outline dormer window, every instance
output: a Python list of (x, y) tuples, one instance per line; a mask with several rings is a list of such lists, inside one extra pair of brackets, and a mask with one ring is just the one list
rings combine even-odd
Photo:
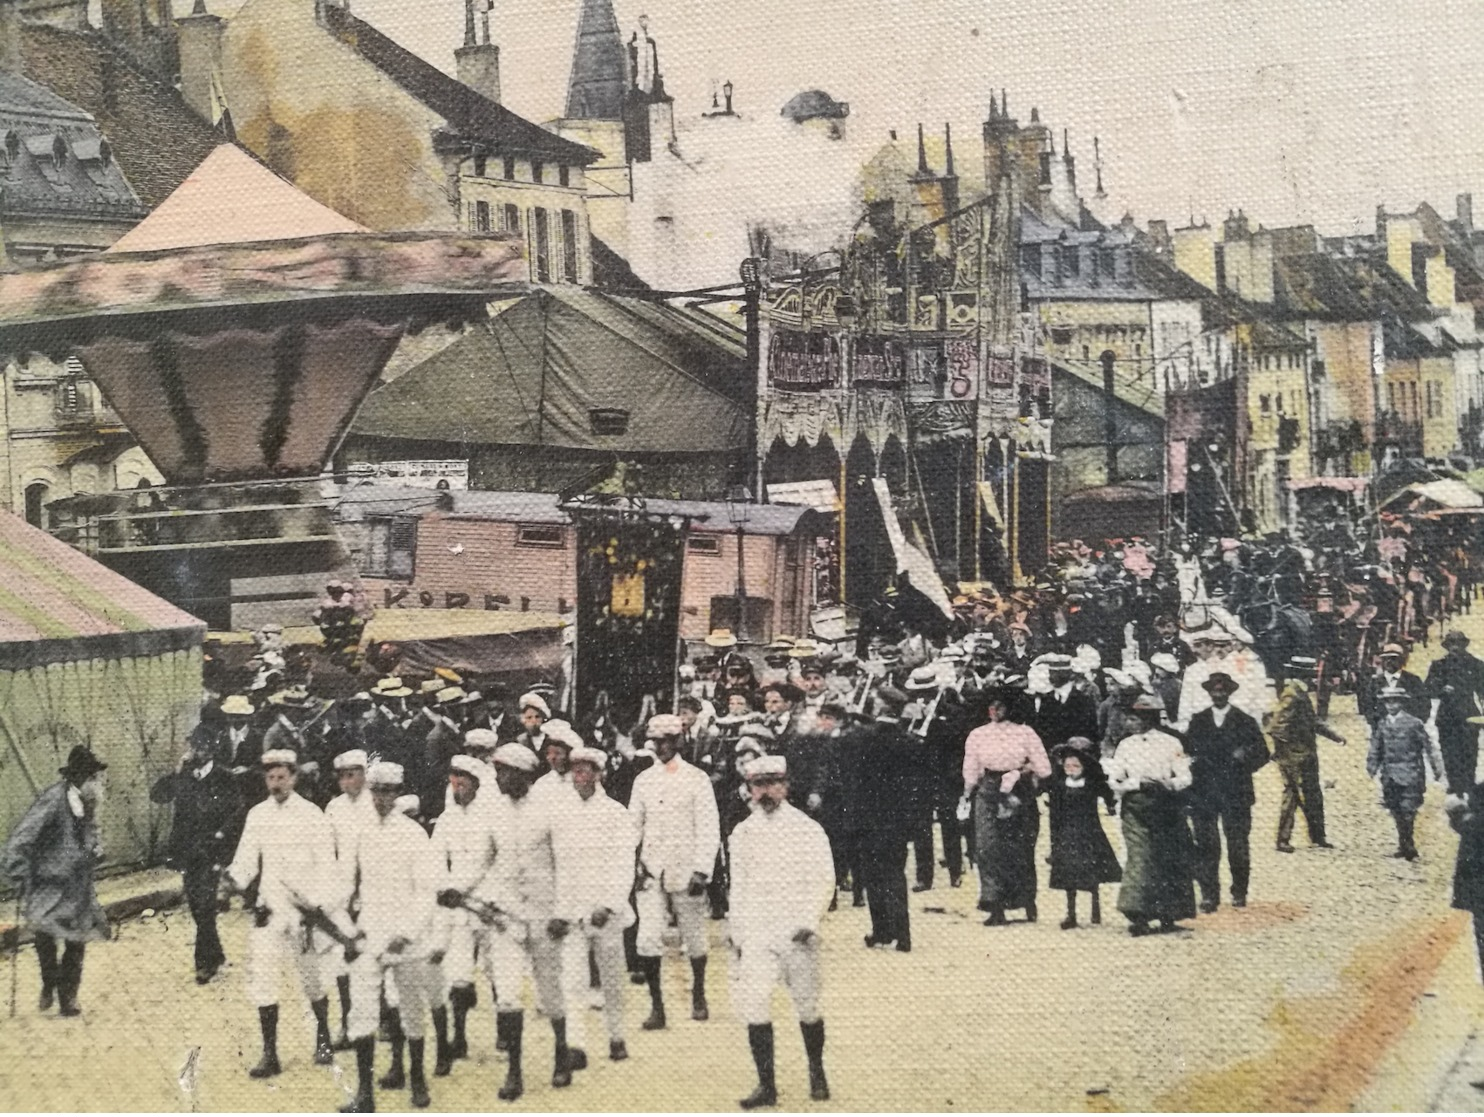
[(538, 184), (542, 184), (544, 180), (544, 164), (538, 160), (533, 160), (531, 165), (532, 169), (532, 182)]
[(487, 157), (481, 154), (474, 157), (474, 173), (475, 177), (483, 178), (487, 176)]
[(570, 187), (570, 168), (564, 164), (559, 167), (559, 182), (562, 187)]

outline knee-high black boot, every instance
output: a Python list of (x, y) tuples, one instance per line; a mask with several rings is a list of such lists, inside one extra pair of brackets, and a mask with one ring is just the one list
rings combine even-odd
[(357, 1072), (357, 1092), (353, 1101), (340, 1109), (344, 1113), (368, 1113), (375, 1112), (374, 1090), (374, 1055), (376, 1039), (373, 1035), (359, 1038), (351, 1042), (356, 1054)]
[(758, 1085), (752, 1094), (740, 1101), (740, 1105), (744, 1110), (777, 1105), (774, 1054), (774, 1030), (771, 1024), (748, 1025), (748, 1039), (758, 1075)]
[(830, 1096), (822, 1059), (825, 1038), (824, 1023), (821, 1019), (807, 1023), (801, 1022), (800, 1026), (808, 1062), (811, 1099), (818, 1101), (828, 1100)]
[(451, 988), (449, 997), (452, 1010), (453, 1032), (450, 1048), (450, 1058), (455, 1059), (465, 1059), (468, 1055), (466, 1032), (466, 1022), (468, 1014), (474, 1004), (476, 993), (473, 986), (455, 986)]
[(350, 980), (348, 975), (341, 975), (336, 977), (336, 984), (340, 1008), (340, 1025), (339, 1034), (334, 1044), (334, 1050), (339, 1051), (348, 1050), (353, 1046), (348, 1036), (348, 1017), (350, 1009)]
[(643, 968), (651, 999), (651, 1014), (641, 1025), (644, 1030), (658, 1030), (666, 1027), (666, 1019), (661, 986), (661, 957), (640, 956), (639, 962)]
[(39, 1002), (39, 1009), (44, 1012), (52, 1007), (59, 982), (56, 940), (51, 935), (38, 931), (35, 935), (35, 947), (41, 975), (42, 986)]
[(1061, 925), (1062, 929), (1069, 929), (1077, 927), (1076, 891), (1068, 888), (1065, 893), (1067, 906), (1067, 914)]
[(379, 1081), (378, 1085), (383, 1089), (400, 1089), (406, 1085), (404, 1058), (405, 1036), (402, 1028), (399, 1008), (388, 1008), (384, 1020), (392, 1052), (391, 1063), (387, 1072)]
[(69, 941), (65, 946), (58, 966), (57, 989), (60, 1016), (79, 1016), (81, 1012), (77, 999), (80, 987), (85, 953), (85, 943)]
[(518, 1099), (523, 1093), (523, 1084), (521, 1062), (522, 1048), (523, 1014), (520, 1010), (496, 1013), (497, 1031), (503, 1034), (509, 1061), (506, 1080), (498, 1092), (499, 1099), (503, 1101), (512, 1101)]
[(313, 1060), (316, 1065), (331, 1065), (333, 1061), (333, 1049), (328, 1020), (329, 1001), (327, 997), (311, 1002), (311, 1006), (316, 1022), (316, 1036)]
[(1091, 909), (1090, 922), (1095, 925), (1101, 925), (1100, 888), (1094, 887), (1091, 892)]
[(572, 1080), (572, 1072), (570, 1054), (566, 1036), (566, 1017), (558, 1017), (551, 1020), (554, 1038), (554, 1068), (552, 1082), (554, 1088), (570, 1087)]
[(262, 1041), (262, 1057), (258, 1065), (249, 1071), (250, 1077), (257, 1079), (272, 1077), (282, 1072), (276, 1048), (279, 1006), (275, 1004), (258, 1008)]
[(448, 1009), (445, 1005), (432, 1008), (431, 1013), (435, 1031), (435, 1061), (434, 1076), (443, 1077), (450, 1073), (452, 1059), (448, 1028)]
[(430, 1103), (430, 1097), (427, 1087), (424, 1065), (425, 1038), (409, 1038), (407, 1042), (408, 1056), (410, 1067), (410, 1103), (417, 1108), (426, 1108)]
[(705, 1021), (709, 1019), (709, 1011), (706, 997), (705, 984), (705, 978), (707, 966), (707, 956), (690, 959), (693, 975), (693, 985), (692, 996), (693, 1004), (692, 1019), (698, 1021)]

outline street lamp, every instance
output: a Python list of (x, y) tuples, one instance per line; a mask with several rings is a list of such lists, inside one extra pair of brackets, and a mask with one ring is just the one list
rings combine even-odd
[(737, 566), (736, 587), (737, 616), (736, 629), (739, 641), (743, 638), (745, 609), (744, 550), (745, 526), (750, 518), (750, 495), (746, 487), (738, 485), (730, 489), (726, 502), (729, 521), (736, 527)]

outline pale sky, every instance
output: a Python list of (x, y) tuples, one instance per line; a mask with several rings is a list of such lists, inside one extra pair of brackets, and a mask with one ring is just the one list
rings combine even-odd
[[(733, 80), (739, 109), (771, 118), (794, 92), (818, 85), (851, 105), (850, 145), (868, 147), (923, 120), (937, 130), (952, 121), (959, 158), (978, 158), (978, 134), (991, 89), (1008, 88), (1011, 112), (1025, 123), (1034, 104), (1049, 125), (1069, 129), (1085, 195), (1092, 188), (1092, 136), (1101, 136), (1109, 200), (1100, 215), (1114, 221), (1128, 208), (1142, 224), (1153, 216), (1183, 225), (1192, 215), (1217, 221), (1235, 206), (1269, 226), (1311, 221), (1330, 234), (1373, 229), (1376, 205), (1408, 209), (1424, 198), (1451, 215), (1456, 193), (1474, 191), (1484, 212), (1484, 0), (998, 0), (749, 0), (701, 5), (691, 0), (615, 0), (625, 37), (647, 13), (678, 116), (693, 116), (709, 108), (712, 85)], [(561, 113), (580, 0), (495, 0), (493, 24), (500, 47), (506, 103), (541, 122)], [(462, 35), (463, 0), (352, 0), (352, 11), (446, 70)], [(238, 0), (208, 0), (213, 11), (228, 11)]]

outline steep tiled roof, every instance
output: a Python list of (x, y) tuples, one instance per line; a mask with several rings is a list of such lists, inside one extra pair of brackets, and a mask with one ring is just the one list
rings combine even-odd
[(1282, 257), (1276, 264), (1278, 306), (1285, 315), (1355, 321), (1389, 318), (1416, 321), (1430, 318), (1433, 312), (1425, 299), (1386, 265), (1359, 258), (1339, 258), (1318, 254)]
[(486, 143), (495, 151), (534, 155), (560, 162), (585, 165), (597, 160), (598, 152), (562, 138), (492, 101), (438, 69), (336, 3), (327, 3), (322, 8), (325, 27), (336, 37), (447, 122), (450, 131), (462, 140)]
[(625, 61), (621, 35), (611, 0), (584, 0), (577, 31), (565, 116), (570, 119), (622, 120), (625, 89)]
[(152, 208), (174, 191), (224, 138), (189, 108), (174, 90), (142, 71), (124, 57), (97, 31), (74, 32), (39, 24), (25, 24), (21, 32), (24, 73), (92, 116), (111, 146), (120, 170), (141, 201)]

